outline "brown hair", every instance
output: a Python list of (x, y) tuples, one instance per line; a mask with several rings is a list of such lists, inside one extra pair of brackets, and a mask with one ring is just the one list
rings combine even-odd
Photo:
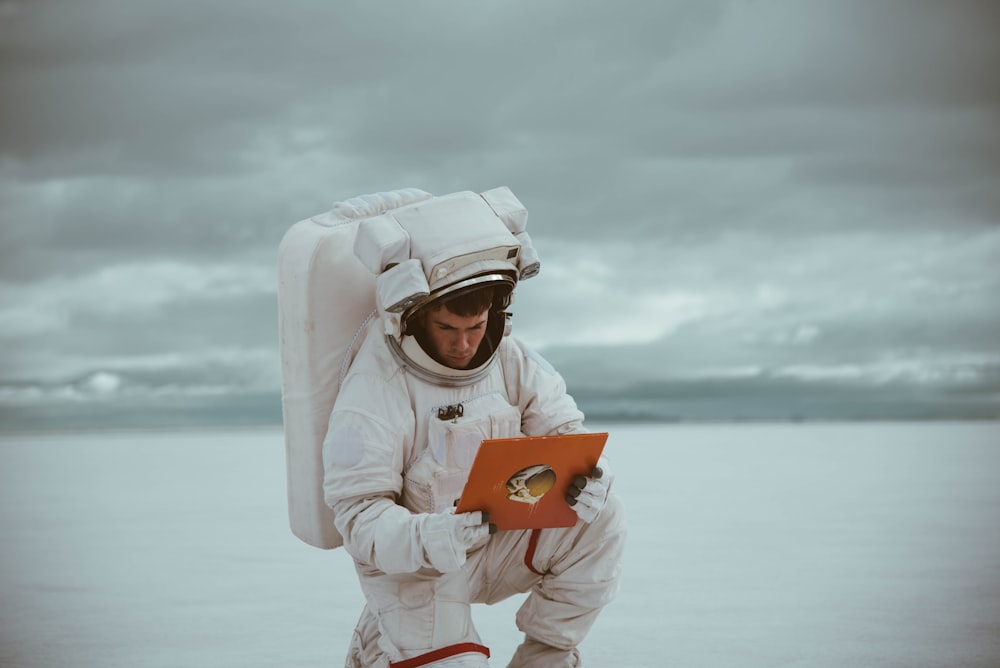
[(495, 301), (494, 286), (484, 286), (465, 292), (461, 292), (451, 298), (445, 297), (441, 304), (449, 311), (457, 316), (468, 317), (477, 315), (491, 308)]

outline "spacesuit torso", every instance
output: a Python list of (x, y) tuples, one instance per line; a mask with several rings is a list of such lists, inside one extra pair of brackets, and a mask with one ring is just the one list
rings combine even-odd
[[(353, 497), (386, 494), (396, 495), (399, 504), (416, 513), (446, 512), (458, 500), (482, 439), (581, 431), (583, 416), (565, 390), (563, 380), (543, 359), (512, 337), (504, 337), (484, 374), (474, 383), (455, 386), (435, 383), (412, 372), (397, 360), (377, 324), (373, 324), (344, 382), (331, 418), (323, 453), (327, 466), (324, 491), (328, 505)], [(403, 343), (424, 366), (434, 365), (433, 360), (419, 360), (419, 351)]]

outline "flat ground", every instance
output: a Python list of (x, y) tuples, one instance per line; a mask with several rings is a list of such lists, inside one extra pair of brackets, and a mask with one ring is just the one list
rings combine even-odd
[[(590, 425), (611, 432), (608, 448), (617, 476), (615, 487), (626, 502), (630, 534), (622, 594), (604, 613), (582, 649), (588, 666), (715, 668), (863, 666), (921, 668), (996, 668), (1000, 663), (1000, 424), (994, 423), (863, 424)], [(278, 429), (233, 431), (133, 432), (0, 436), (0, 665), (18, 667), (239, 667), (339, 666), (363, 602), (345, 551), (324, 552), (298, 542), (287, 530), (282, 436)], [(503, 666), (520, 637), (512, 622), (519, 598), (495, 606), (476, 608), (477, 626), (494, 653), (493, 665)]]

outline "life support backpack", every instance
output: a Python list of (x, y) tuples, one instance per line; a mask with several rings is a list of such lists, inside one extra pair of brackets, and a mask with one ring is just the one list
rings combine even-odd
[(430, 194), (415, 188), (359, 197), (335, 204), (331, 211), (295, 223), (285, 234), (278, 249), (279, 344), (282, 380), (282, 405), (285, 438), (289, 519), (292, 532), (304, 542), (325, 549), (339, 547), (343, 542), (333, 523), (333, 512), (324, 504), (322, 447), (329, 419), (342, 378), (354, 356), (368, 320), (375, 316), (375, 275), (356, 257), (353, 248), (359, 221), (395, 208), (431, 198)]
[[(286, 453), (289, 517), (292, 533), (310, 545), (330, 550), (343, 544), (323, 494), (323, 442), (340, 385), (361, 344), (370, 318), (382, 317), (388, 330), (397, 330), (400, 313), (446, 281), (464, 279), (478, 271), (502, 267), (514, 270), (519, 281), (538, 273), (538, 258), (524, 228), (527, 212), (506, 186), (478, 194), (461, 192), (439, 197), (415, 188), (362, 196), (334, 204), (330, 211), (295, 223), (285, 234), (278, 249), (279, 344), (282, 380), (282, 403)], [(419, 231), (425, 207), (433, 220), (442, 222), (456, 248), (434, 237), (433, 249), (443, 248), (448, 258), (425, 257), (423, 263), (410, 255), (409, 234), (414, 232), (414, 246), (427, 239), (428, 230)], [(504, 251), (502, 259), (495, 258), (495, 235), (488, 234), (465, 249), (469, 228), (476, 228), (476, 216), (500, 225), (503, 238), (514, 244), (513, 254)], [(394, 220), (409, 221), (406, 233)], [(359, 226), (365, 223), (364, 234), (358, 235)]]

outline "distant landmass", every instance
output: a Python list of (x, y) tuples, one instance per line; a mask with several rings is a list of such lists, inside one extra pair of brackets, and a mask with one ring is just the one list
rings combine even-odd
[[(981, 420), (1000, 419), (1000, 403), (987, 397), (938, 394), (864, 392), (856, 389), (840, 391), (829, 390), (786, 395), (733, 386), (705, 388), (701, 392), (662, 387), (638, 387), (612, 394), (570, 389), (589, 421), (728, 421), (749, 420), (772, 421), (913, 420)], [(279, 426), (282, 422), (281, 396), (276, 391), (158, 398), (110, 397), (0, 405), (0, 431), (17, 432), (128, 429), (170, 429), (243, 426)]]

